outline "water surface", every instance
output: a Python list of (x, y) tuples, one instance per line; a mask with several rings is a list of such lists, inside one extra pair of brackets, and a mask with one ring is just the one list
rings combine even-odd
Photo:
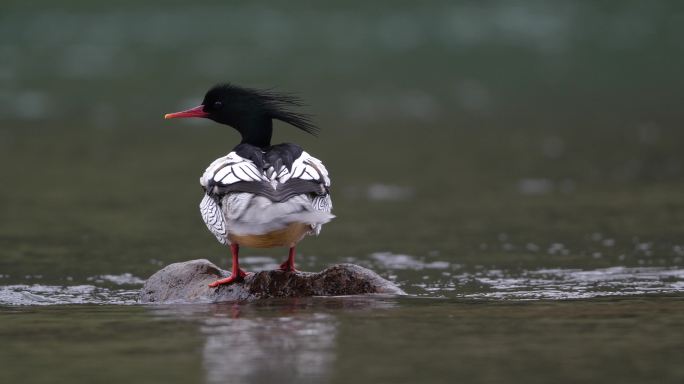
[[(231, 304), (164, 306), (65, 306), (5, 308), (0, 314), (3, 348), (0, 355), (6, 367), (19, 367), (31, 361), (30, 382), (110, 382), (115, 380), (176, 383), (319, 382), (342, 383), (351, 380), (363, 383), (386, 382), (412, 383), (417, 382), (451, 383), (455, 380), (471, 382), (590, 382), (617, 381), (629, 383), (660, 382), (680, 382), (684, 375), (680, 361), (682, 341), (673, 337), (684, 324), (684, 302), (681, 297), (641, 297), (571, 301), (485, 301), (461, 299), (319, 298), (268, 301), (247, 305)], [(6, 383), (27, 379), (26, 372), (11, 368), (2, 370), (0, 376)]]
[[(0, 242), (0, 382), (57, 383), (129, 381), (146, 383), (283, 382), (427, 382), (575, 382), (682, 383), (684, 268), (684, 130), (684, 80), (683, 5), (676, 1), (634, 1), (555, 4), (531, 0), (478, 3), (449, 1), (298, 4), (208, 1), (92, 2), (68, 1), (5, 1), (0, 14)], [(242, 304), (142, 306), (135, 301), (144, 278), (169, 263), (204, 257), (225, 266), (227, 253), (206, 230), (196, 209), (202, 194), (197, 179), (210, 161), (228, 152), (238, 141), (237, 133), (209, 122), (164, 122), (162, 114), (196, 105), (207, 87), (221, 81), (298, 92), (323, 130), (318, 139), (276, 123), (274, 142), (297, 142), (325, 162), (332, 175), (336, 219), (315, 239), (307, 239), (298, 247), (298, 267), (313, 272), (342, 261), (362, 264), (403, 287), (409, 298), (318, 298)], [(242, 261), (249, 270), (271, 269), (286, 258), (286, 250), (243, 250)]]

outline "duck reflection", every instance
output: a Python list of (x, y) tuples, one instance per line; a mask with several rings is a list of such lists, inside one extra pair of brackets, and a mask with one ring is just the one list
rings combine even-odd
[(242, 310), (237, 306), (231, 306), (227, 311), (229, 315), (224, 317), (218, 316), (207, 319), (201, 330), (207, 337), (203, 351), (203, 362), (209, 383), (297, 382), (318, 382), (325, 381), (335, 358), (334, 350), (337, 333), (337, 326), (334, 316), (322, 313), (299, 314), (293, 313), (275, 317), (240, 317)]
[(351, 298), (317, 299), (302, 299), (272, 300), (261, 303), (166, 306), (152, 308), (156, 315), (178, 317), (198, 322), (200, 331), (206, 338), (202, 351), (203, 365), (208, 383), (304, 383), (311, 382), (320, 383), (328, 381), (336, 358), (338, 327), (339, 320), (336, 314), (340, 310), (358, 310), (394, 307), (394, 302), (374, 298)]

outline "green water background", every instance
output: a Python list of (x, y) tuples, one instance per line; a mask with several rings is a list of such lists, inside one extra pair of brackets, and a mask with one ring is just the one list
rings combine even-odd
[[(517, 279), (528, 271), (563, 269), (656, 268), (679, 271), (684, 263), (683, 130), (684, 7), (678, 2), (609, 1), (556, 3), (538, 1), (318, 3), (186, 2), (5, 2), (0, 9), (0, 284), (62, 286), (93, 284), (93, 277), (129, 273), (142, 279), (168, 263), (202, 257), (224, 264), (227, 253), (206, 230), (197, 211), (200, 173), (213, 159), (228, 152), (240, 139), (231, 129), (211, 123), (163, 121), (162, 114), (197, 105), (207, 87), (223, 81), (295, 92), (306, 101), (323, 133), (317, 139), (278, 123), (273, 140), (296, 142), (324, 161), (332, 175), (336, 219), (318, 237), (301, 243), (298, 259), (304, 270), (318, 270), (332, 263), (351, 261), (369, 266), (415, 295), (447, 298), (445, 302), (390, 301), (387, 308), (365, 303), (358, 312), (312, 302), (291, 316), (302, 323), (292, 328), (272, 327), (278, 335), (307, 331), (307, 322), (320, 314), (321, 334), (334, 333), (335, 337), (292, 346), (296, 356), (307, 351), (328, 356), (319, 371), (282, 376), (294, 382), (340, 382), (355, 373), (358, 382), (456, 382), (566, 381), (681, 382), (684, 372), (671, 358), (684, 350), (680, 295), (681, 275), (656, 278), (676, 287), (667, 297), (532, 304), (461, 304), (461, 297), (498, 289), (470, 277), (495, 270)], [(9, 381), (64, 382), (125, 379), (143, 382), (215, 382), (203, 347), (229, 342), (209, 337), (229, 310), (205, 308), (187, 316), (138, 307), (2, 307), (3, 373)], [(277, 323), (290, 303), (242, 309), (246, 330)], [(244, 250), (245, 257), (285, 258), (285, 250)], [(250, 380), (269, 380), (284, 367), (275, 364)], [(618, 294), (644, 293), (619, 284), (606, 288)], [(396, 255), (408, 257), (408, 264), (387, 264)], [(266, 356), (288, 350), (266, 344)], [(307, 366), (306, 357), (290, 365)]]

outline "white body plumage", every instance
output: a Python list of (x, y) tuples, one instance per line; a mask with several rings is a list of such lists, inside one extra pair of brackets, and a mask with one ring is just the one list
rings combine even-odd
[(284, 231), (293, 224), (297, 223), (306, 225), (306, 234), (319, 234), (322, 226), (334, 217), (331, 213), (332, 202), (328, 191), (331, 183), (327, 170), (321, 161), (302, 151), (289, 168), (280, 161), (276, 165), (266, 164), (262, 170), (253, 160), (244, 158), (233, 152), (217, 159), (209, 165), (200, 179), (200, 183), (206, 192), (200, 204), (201, 215), (208, 228), (221, 244), (230, 244), (231, 238), (251, 236), (263, 236)]

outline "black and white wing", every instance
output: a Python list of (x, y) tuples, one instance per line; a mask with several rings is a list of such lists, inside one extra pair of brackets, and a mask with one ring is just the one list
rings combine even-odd
[(221, 244), (228, 245), (229, 243), (227, 230), (225, 220), (221, 208), (214, 197), (205, 194), (200, 204), (201, 215), (208, 229), (217, 239)]
[(284, 183), (291, 179), (296, 179), (314, 181), (323, 185), (326, 189), (330, 187), (331, 182), (327, 170), (321, 161), (304, 151), (301, 154), (292, 164), (292, 166), (289, 170), (283, 166), (278, 173), (277, 180), (280, 183)]
[(250, 160), (241, 157), (234, 152), (232, 152), (227, 155), (218, 159), (211, 163), (204, 173), (200, 180), (201, 185), (208, 191), (240, 182), (255, 182), (268, 181), (256, 165)]
[[(331, 213), (332, 209), (332, 202), (329, 191), (331, 182), (328, 171), (320, 160), (310, 155), (304, 151), (298, 159), (294, 161), (291, 171), (284, 173), (279, 179), (280, 182), (284, 182), (290, 179), (297, 179), (308, 180), (317, 182), (323, 186), (321, 189), (322, 192), (314, 196), (312, 200), (312, 205), (315, 210), (327, 213)], [(309, 233), (318, 235), (322, 228), (322, 224), (316, 224)]]
[(316, 219), (311, 221), (312, 228), (310, 234), (319, 234), (323, 223), (331, 219), (332, 202), (330, 198), (329, 189), (331, 184), (328, 172), (322, 162), (302, 150), (300, 154), (288, 167), (279, 161), (275, 162), (278, 169), (274, 169), (273, 163), (267, 161), (264, 172), (252, 160), (239, 156), (235, 151), (212, 162), (199, 180), (207, 193), (200, 206), (203, 218), (208, 228), (222, 244), (229, 244), (227, 233), (227, 221), (232, 223), (231, 230), (235, 230), (233, 221), (242, 216), (253, 196), (259, 195), (267, 198), (272, 202), (285, 204), (297, 195), (309, 200), (313, 209), (324, 214), (316, 215)]
[[(200, 179), (200, 183), (207, 192), (200, 204), (200, 209), (202, 217), (209, 230), (217, 239), (222, 244), (227, 245), (231, 242), (228, 239), (226, 220), (223, 210), (219, 202), (220, 196), (212, 194), (211, 191), (215, 191), (223, 187), (240, 182), (265, 181), (264, 177), (252, 161), (242, 158), (233, 151), (227, 155), (216, 160), (209, 165)], [(230, 214), (234, 209), (227, 208), (226, 212)]]

